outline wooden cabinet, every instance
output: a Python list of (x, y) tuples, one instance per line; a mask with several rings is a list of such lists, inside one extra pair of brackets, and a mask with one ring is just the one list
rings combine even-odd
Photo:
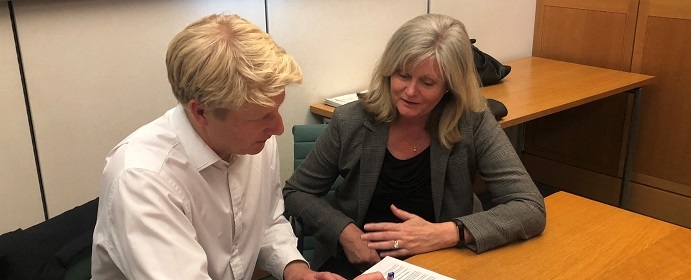
[[(691, 144), (691, 81), (691, 57), (686, 50), (691, 43), (691, 1), (675, 0), (610, 0), (606, 1), (560, 0), (537, 0), (533, 53), (536, 56), (656, 76), (653, 85), (644, 88), (634, 162), (630, 197), (625, 203), (632, 210), (691, 228), (691, 217), (687, 214), (674, 214), (691, 212)], [(632, 103), (632, 94), (623, 93), (603, 100), (530, 122), (526, 126), (523, 156), (526, 166), (535, 181), (617, 206), (619, 201)]]

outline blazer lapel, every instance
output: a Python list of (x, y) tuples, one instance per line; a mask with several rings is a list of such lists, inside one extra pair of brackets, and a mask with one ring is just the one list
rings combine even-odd
[(444, 191), (445, 174), (448, 161), (451, 150), (445, 148), (437, 141), (431, 141), (430, 161), (431, 169), (431, 185), (433, 204), (436, 219), (440, 221), (442, 203)]
[(365, 129), (362, 146), (362, 154), (360, 164), (360, 182), (359, 189), (358, 210), (356, 224), (361, 226), (364, 220), (377, 183), (383, 162), (387, 145), (389, 130), (389, 123), (373, 123), (368, 119), (364, 124), (367, 129)]

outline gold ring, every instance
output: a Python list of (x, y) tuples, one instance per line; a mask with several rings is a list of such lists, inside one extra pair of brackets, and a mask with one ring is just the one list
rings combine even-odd
[(399, 249), (399, 242), (398, 240), (394, 240), (394, 243), (393, 248), (395, 249)]

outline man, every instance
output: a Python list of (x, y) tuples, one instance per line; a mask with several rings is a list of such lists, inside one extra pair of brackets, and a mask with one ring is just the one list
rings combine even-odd
[[(97, 279), (249, 279), (256, 265), (280, 279), (342, 279), (339, 275), (313, 272), (296, 249), (296, 239), (288, 222), (282, 215), (284, 211), (279, 174), (279, 164), (275, 135), (283, 134), (284, 128), (278, 109), (285, 97), (284, 86), (301, 82), (301, 72), (296, 62), (264, 32), (249, 22), (235, 15), (211, 15), (189, 25), (170, 42), (166, 58), (169, 82), (179, 104), (159, 118), (137, 130), (122, 141), (108, 154), (102, 178), (102, 187), (92, 255), (92, 278)], [(370, 279), (384, 279), (380, 273), (364, 276)]]

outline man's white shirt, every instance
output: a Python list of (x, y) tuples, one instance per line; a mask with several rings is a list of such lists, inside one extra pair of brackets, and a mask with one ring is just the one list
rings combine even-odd
[(256, 265), (282, 279), (284, 266), (294, 260), (304, 260), (296, 249), (297, 241), (288, 222), (283, 216), (284, 207), (281, 191), (279, 160), (275, 136), (267, 140), (263, 151), (255, 155), (234, 155), (229, 162), (225, 162), (205, 144), (189, 123), (182, 106), (178, 105), (156, 120), (140, 128), (121, 142), (108, 154), (103, 174), (97, 224), (94, 233), (92, 261), (92, 278), (98, 279), (249, 279)]

